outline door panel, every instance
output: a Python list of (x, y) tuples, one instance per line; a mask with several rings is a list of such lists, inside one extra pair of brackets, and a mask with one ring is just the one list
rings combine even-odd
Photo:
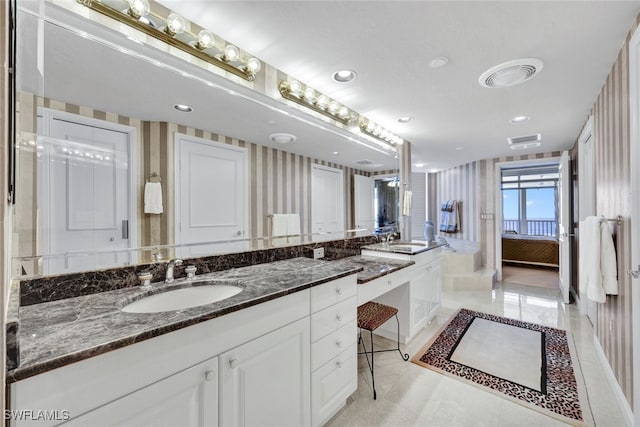
[(129, 237), (122, 232), (123, 221), (129, 221), (129, 137), (127, 133), (72, 122), (51, 117), (48, 122), (48, 137), (40, 138), (45, 156), (39, 167), (39, 173), (44, 174), (46, 187), (39, 196), (39, 203), (43, 210), (44, 245), (47, 253), (63, 255), (44, 261), (45, 274), (64, 273), (116, 266), (131, 263), (130, 255), (124, 249), (130, 247)]
[(570, 214), (569, 205), (570, 201), (569, 197), (570, 173), (568, 152), (564, 151), (561, 156), (559, 167), (558, 199), (559, 205), (559, 268), (560, 288), (564, 303), (569, 303), (569, 295), (571, 275), (570, 242), (569, 236), (570, 232)]
[(336, 235), (327, 234), (345, 231), (344, 220), (345, 215), (344, 208), (344, 178), (342, 170), (327, 167), (319, 165), (312, 165), (312, 233), (322, 233), (323, 235), (313, 237), (317, 240), (336, 238)]
[[(176, 243), (184, 246), (176, 250), (181, 257), (190, 257), (223, 252), (247, 250), (248, 244), (243, 239), (247, 239), (248, 221), (247, 154), (244, 148), (227, 145), (185, 135), (177, 134), (176, 139), (177, 162), (180, 166), (176, 172), (176, 218), (177, 222)], [(215, 244), (211, 242), (228, 242)]]
[(371, 178), (359, 175), (354, 175), (354, 204), (355, 228), (359, 230), (363, 228), (369, 230), (361, 233), (363, 236), (375, 230), (374, 194), (374, 180)]

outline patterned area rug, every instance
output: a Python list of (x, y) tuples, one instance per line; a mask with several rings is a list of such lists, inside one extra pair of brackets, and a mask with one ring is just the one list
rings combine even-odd
[[(576, 425), (592, 425), (593, 421), (586, 405), (586, 395), (579, 366), (572, 362), (573, 341), (566, 331), (540, 325), (464, 309), (460, 309), (439, 332), (411, 360), (416, 364), (473, 384), (513, 401), (557, 419)], [(494, 345), (474, 345), (473, 341), (478, 341), (478, 337), (465, 337), (474, 324), (484, 323), (487, 321), (499, 323), (498, 328), (524, 328), (526, 333), (520, 334), (515, 330), (503, 336), (522, 336), (526, 340), (539, 342), (538, 347), (526, 345), (523, 341), (502, 343), (501, 347), (512, 345), (508, 352), (514, 354), (535, 349), (542, 352), (517, 362), (532, 364), (518, 371), (529, 371), (527, 381), (515, 377), (517, 372), (500, 366), (500, 361), (491, 366), (490, 359), (500, 360), (496, 355)], [(466, 355), (460, 352), (458, 347), (467, 347)], [(496, 376), (501, 374), (507, 378)], [(532, 378), (532, 371), (536, 377)]]

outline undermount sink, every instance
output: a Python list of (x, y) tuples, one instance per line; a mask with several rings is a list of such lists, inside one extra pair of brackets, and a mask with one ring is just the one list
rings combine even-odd
[(129, 313), (153, 313), (180, 310), (204, 305), (223, 300), (231, 297), (239, 293), (244, 289), (242, 287), (226, 284), (211, 284), (182, 288), (155, 294), (139, 299), (124, 306), (121, 311)]

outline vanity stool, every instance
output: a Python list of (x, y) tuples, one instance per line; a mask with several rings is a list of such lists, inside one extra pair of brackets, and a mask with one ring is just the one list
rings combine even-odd
[[(405, 362), (410, 358), (408, 354), (403, 354), (399, 346), (400, 335), (399, 326), (399, 321), (397, 315), (398, 309), (393, 307), (372, 301), (370, 301), (357, 308), (357, 323), (359, 330), (358, 342), (362, 345), (364, 351), (357, 354), (364, 354), (366, 358), (372, 377), (373, 399), (376, 400), (376, 394), (374, 372), (374, 353), (393, 351), (398, 351)], [(397, 348), (384, 350), (374, 350), (373, 343), (373, 331), (379, 327), (394, 316), (395, 316), (398, 328), (397, 344)], [(362, 329), (370, 331), (370, 351), (367, 350), (362, 339)], [(371, 360), (368, 359), (371, 354)]]

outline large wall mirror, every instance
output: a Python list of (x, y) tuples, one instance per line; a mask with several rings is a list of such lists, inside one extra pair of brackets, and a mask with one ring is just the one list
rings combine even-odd
[[(166, 259), (173, 256), (194, 257), (346, 236), (345, 230), (373, 230), (379, 225), (374, 200), (376, 175), (392, 176), (399, 171), (396, 153), (375, 150), (347, 131), (257, 91), (248, 88), (98, 24), (48, 2), (18, 2), (16, 184), (13, 239), (14, 277), (70, 273)], [(294, 216), (273, 222), (273, 214)], [(274, 235), (300, 236), (296, 238), (271, 239)], [(292, 143), (279, 133), (297, 137)], [(287, 231), (274, 234), (273, 226)]]

